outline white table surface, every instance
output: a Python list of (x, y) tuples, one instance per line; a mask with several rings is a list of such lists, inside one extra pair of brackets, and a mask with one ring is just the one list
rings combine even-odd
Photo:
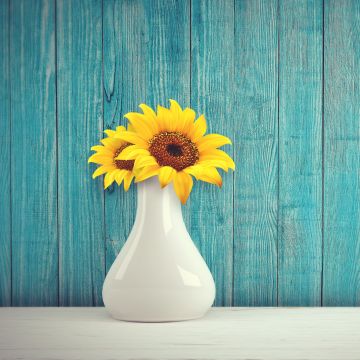
[(113, 359), (130, 360), (169, 359), (193, 360), (218, 359), (224, 360), (287, 359), (335, 359), (339, 360), (360, 359), (360, 308), (214, 308), (202, 319), (191, 321), (172, 323), (130, 323), (112, 320), (102, 308), (0, 308), (0, 359), (77, 359), (92, 360)]

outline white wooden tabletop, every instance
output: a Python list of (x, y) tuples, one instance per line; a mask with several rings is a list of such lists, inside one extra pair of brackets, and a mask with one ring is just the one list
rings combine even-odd
[(214, 308), (202, 319), (191, 321), (172, 323), (130, 323), (112, 320), (102, 308), (0, 308), (0, 360), (23, 359), (82, 359), (86, 360), (119, 359), (123, 360), (200, 359), (238, 360), (243, 359), (287, 359), (334, 359), (339, 360), (360, 359), (360, 308)]

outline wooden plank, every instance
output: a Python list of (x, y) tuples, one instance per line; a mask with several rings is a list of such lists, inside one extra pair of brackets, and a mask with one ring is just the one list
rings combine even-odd
[(92, 180), (91, 175), (96, 166), (88, 166), (87, 159), (90, 154), (90, 147), (98, 142), (102, 135), (103, 118), (102, 77), (102, 1), (57, 1), (57, 51), (58, 147), (58, 158), (59, 176), (58, 181), (60, 268), (60, 306), (81, 305), (88, 306), (102, 304), (101, 293), (105, 270), (104, 214), (103, 187), (101, 183)]
[(145, 28), (146, 27), (144, 55), (146, 59), (145, 73), (146, 101), (149, 106), (156, 107), (158, 104), (169, 107), (169, 99), (176, 99), (184, 108), (190, 104), (190, 11), (189, 0), (183, 1), (144, 0)]
[(0, 161), (2, 169), (2, 175), (0, 179), (0, 249), (0, 306), (11, 306), (11, 209), (10, 176), (11, 172), (10, 153), (10, 140), (11, 136), (10, 123), (10, 88), (9, 65), (9, 2), (3, 0), (0, 4), (0, 47), (2, 56), (0, 58), (0, 148), (2, 149), (0, 153)]
[[(143, 55), (145, 44), (145, 21), (144, 9), (142, 1), (105, 1), (104, 6), (104, 16), (103, 20), (104, 38), (103, 52), (104, 68), (104, 127), (114, 129), (118, 124), (127, 124), (123, 119), (124, 114), (131, 111), (141, 111), (137, 106), (146, 100), (145, 73), (145, 59)], [(120, 188), (114, 185), (105, 192), (105, 218), (106, 240), (106, 269), (109, 269), (118, 253), (125, 242), (131, 230), (134, 220), (136, 208), (136, 186), (132, 185), (126, 194), (122, 184)]]
[(278, 296), (279, 306), (319, 306), (321, 302), (322, 240), (322, 0), (292, 1), (280, 0), (279, 13), (280, 18), (279, 43), (279, 179), (278, 262)]
[[(191, 60), (191, 80), (191, 105), (199, 113), (204, 113), (207, 120), (209, 133), (218, 133), (233, 137), (233, 98), (234, 54), (234, 6), (232, 1), (210, 0), (192, 1), (191, 16)], [(189, 227), (192, 237), (201, 251), (215, 279), (217, 291), (215, 304), (228, 306), (232, 304), (233, 254), (233, 175), (231, 170), (228, 174), (223, 173), (223, 186), (221, 190), (215, 186), (201, 182), (196, 183), (189, 202)], [(223, 148), (232, 156), (232, 147), (228, 146)]]
[(24, 0), (15, 0), (10, 2), (10, 37), (11, 79), (11, 156), (12, 232), (12, 275), (13, 305), (35, 305), (40, 306), (57, 305), (58, 295), (58, 249), (57, 226), (57, 197), (56, 134), (55, 63), (55, 12), (54, 3), (50, 1), (41, 1), (31, 2)]
[(162, 359), (175, 360), (192, 359), (215, 360), (239, 360), (252, 359), (275, 360), (356, 360), (360, 358), (360, 337), (359, 332), (360, 322), (359, 309), (351, 308), (212, 308), (202, 320), (173, 323), (152, 324), (132, 323), (112, 320), (102, 308), (56, 308), (48, 309), (40, 308), (24, 309), (0, 308), (0, 358), (4, 360), (27, 359), (42, 359), (53, 360), (58, 359), (77, 360), (140, 359), (157, 360)]
[(260, 306), (277, 305), (277, 200), (278, 144), (277, 93), (278, 89), (277, 70), (277, 36), (277, 1), (244, 0), (235, 2), (235, 104), (233, 112), (236, 121), (234, 147), (235, 159), (238, 169), (235, 173), (234, 200), (234, 305), (256, 305)]
[(360, 104), (360, 61), (359, 57), (360, 51), (359, 35), (360, 27), (360, 5), (358, 1), (346, 0), (342, 1), (325, 1), (324, 34), (324, 52), (325, 56), (324, 77), (325, 83), (324, 126), (324, 264), (323, 304), (334, 306), (360, 306), (360, 201), (360, 124), (359, 120)]

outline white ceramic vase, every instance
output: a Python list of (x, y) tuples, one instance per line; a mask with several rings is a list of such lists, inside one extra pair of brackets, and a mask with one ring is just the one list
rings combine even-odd
[(184, 224), (181, 209), (181, 204), (174, 191), (172, 184), (162, 189), (159, 184), (157, 178), (151, 178), (138, 184), (138, 200), (136, 218), (133, 228), (126, 242), (109, 271), (106, 277), (103, 288), (103, 299), (106, 309), (115, 319), (142, 322), (159, 322), (189, 320), (203, 316), (212, 305), (215, 295), (215, 286), (213, 278), (205, 262), (194, 244)]

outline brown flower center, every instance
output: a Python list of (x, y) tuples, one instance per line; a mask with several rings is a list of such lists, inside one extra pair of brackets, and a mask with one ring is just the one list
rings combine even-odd
[(149, 150), (152, 156), (154, 156), (160, 166), (170, 166), (176, 170), (180, 171), (196, 163), (199, 159), (199, 152), (195, 144), (186, 136), (178, 132), (163, 132), (154, 136), (150, 141)]
[[(114, 160), (114, 162), (115, 166), (119, 169), (132, 171), (133, 169), (134, 164), (134, 160)], [(115, 158), (127, 147), (131, 145), (132, 144), (126, 143), (125, 142), (115, 153), (114, 158)]]

